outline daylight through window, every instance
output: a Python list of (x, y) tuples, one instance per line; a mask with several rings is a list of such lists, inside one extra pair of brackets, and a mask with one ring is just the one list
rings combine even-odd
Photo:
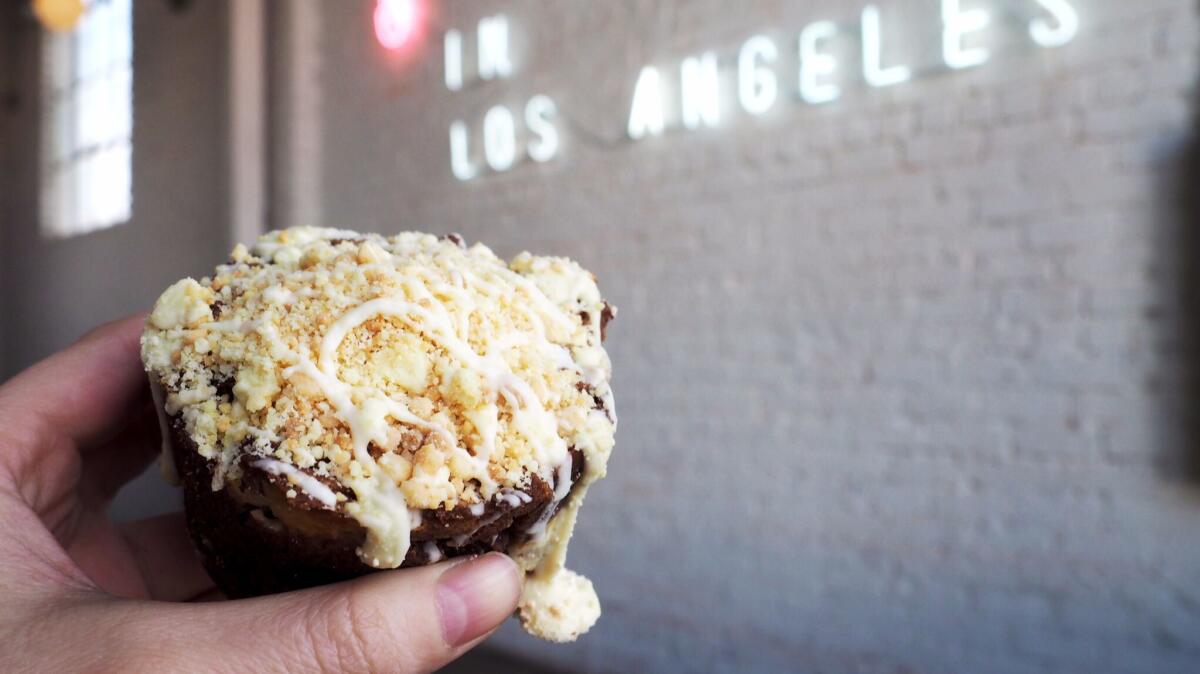
[(42, 232), (51, 237), (68, 237), (126, 222), (131, 216), (132, 48), (131, 0), (90, 0), (78, 25), (70, 33), (46, 35), (44, 55), (41, 209)]

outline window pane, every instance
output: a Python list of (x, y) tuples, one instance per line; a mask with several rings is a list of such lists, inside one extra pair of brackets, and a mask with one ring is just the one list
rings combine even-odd
[(132, 130), (132, 73), (129, 67), (125, 66), (110, 73), (108, 80), (107, 103), (112, 112), (112, 118), (107, 138), (111, 140), (130, 139)]
[(110, 40), (109, 45), (110, 65), (118, 67), (132, 64), (132, 13), (131, 0), (110, 0), (111, 7), (109, 29)]
[(79, 151), (85, 152), (89, 149), (128, 137), (130, 130), (130, 73), (127, 69), (110, 72), (81, 84), (79, 91), (79, 114), (76, 119), (77, 136), (75, 141)]
[(48, 115), (45, 119), (46, 126), (43, 137), (46, 144), (44, 150), (47, 161), (47, 167), (60, 165), (68, 160), (72, 148), (71, 137), (73, 129), (71, 115), (72, 108), (71, 97), (65, 93), (52, 98)]
[(77, 26), (76, 73), (76, 80), (89, 80), (105, 70), (110, 65), (109, 48), (111, 30), (108, 18), (111, 8), (108, 2), (99, 1), (90, 3), (89, 7)]
[(110, 147), (97, 153), (91, 157), (90, 163), (92, 174), (86, 185), (91, 212), (91, 216), (97, 225), (106, 225), (121, 221), (128, 217), (129, 189), (129, 147), (123, 144)]
[(43, 44), (43, 146), (41, 198), (42, 230), (48, 236), (69, 236), (124, 222), (131, 216), (132, 54), (132, 5), (130, 0), (89, 0), (84, 16), (71, 35), (49, 37)]
[(76, 94), (76, 114), (74, 118), (74, 151), (77, 153), (88, 147), (95, 145), (103, 132), (103, 117), (106, 113), (102, 109), (101, 100), (102, 92), (100, 88), (102, 83), (95, 80), (83, 80), (77, 85)]
[(75, 228), (82, 233), (90, 229), (92, 218), (93, 206), (90, 192), (88, 186), (92, 179), (94, 155), (84, 155), (77, 159), (73, 166), (73, 173), (70, 185), (71, 191), (75, 195), (73, 219)]

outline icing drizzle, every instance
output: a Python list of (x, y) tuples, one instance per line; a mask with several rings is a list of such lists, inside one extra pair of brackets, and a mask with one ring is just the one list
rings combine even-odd
[[(309, 357), (286, 348), (270, 324), (239, 326), (259, 334), (294, 363), (282, 372), (286, 379), (300, 373), (315, 382), (334, 409), (335, 416), (349, 427), (355, 460), (363, 467), (365, 476), (349, 478), (357, 499), (345, 508), (367, 531), (368, 537), (358, 554), (367, 564), (389, 569), (401, 565), (410, 546), (410, 531), (416, 528), (400, 487), (382, 471), (368, 449), (371, 443), (385, 444), (389, 418), (436, 434), (456, 455), (476, 467), (474, 476), (486, 491), (495, 491), (496, 483), (487, 470), (501, 413), (499, 401), (504, 400), (515, 428), (528, 439), (545, 477), (555, 484), (554, 500), (528, 532), (538, 538), (544, 534), (546, 522), (570, 489), (571, 460), (565, 440), (558, 433), (558, 418), (545, 408), (530, 385), (514, 373), (501, 354), (514, 340), (499, 341), (482, 354), (475, 351), (463, 336), (466, 321), (455, 322), (435, 294), (453, 294), (459, 288), (424, 276), (421, 280), (409, 279), (405, 288), (417, 298), (416, 302), (393, 296), (376, 298), (359, 304), (342, 314), (321, 338), (315, 364)], [(459, 362), (480, 374), (494, 402), (486, 407), (490, 413), (481, 427), (482, 441), (474, 453), (456, 444), (455, 435), (446, 427), (416, 415), (403, 402), (374, 389), (355, 389), (337, 377), (337, 350), (353, 329), (376, 317), (396, 318), (438, 345)], [(333, 493), (318, 481), (305, 475), (311, 483), (301, 481), (303, 473), (276, 460), (260, 466), (274, 474), (285, 474), (310, 495), (333, 508)], [(563, 347), (549, 341), (542, 317), (528, 312), (533, 329), (518, 335), (514, 341), (537, 344), (542, 351), (562, 361)], [(516, 286), (534, 298), (539, 311), (551, 321), (565, 321), (535, 285), (523, 280)], [(526, 502), (528, 495), (518, 491), (500, 497), (507, 502)], [(492, 289), (491, 284), (471, 278), (482, 287)]]
[(263, 458), (253, 462), (251, 465), (275, 476), (286, 476), (290, 483), (301, 489), (306, 494), (331, 509), (337, 506), (336, 494), (327, 486), (315, 478), (287, 463), (270, 458)]

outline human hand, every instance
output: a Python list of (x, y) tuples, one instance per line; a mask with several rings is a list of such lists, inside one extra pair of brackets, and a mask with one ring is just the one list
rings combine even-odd
[(354, 581), (268, 597), (233, 601), (197, 601), (220, 598), (196, 557), (180, 512), (118, 526), (107, 517), (106, 508), (120, 486), (143, 470), (160, 446), (156, 415), (138, 355), (138, 339), (145, 317), (137, 316), (96, 329), (73, 346), (28, 369), (0, 387), (0, 598), (0, 671), (359, 671), (422, 672), (442, 666), (481, 641), (514, 610), (522, 577), (513, 561), (498, 553), (416, 569), (376, 573)]

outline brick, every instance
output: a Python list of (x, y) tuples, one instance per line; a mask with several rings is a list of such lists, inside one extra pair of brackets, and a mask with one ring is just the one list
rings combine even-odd
[(1085, 112), (1082, 119), (1082, 131), (1085, 137), (1091, 139), (1102, 139), (1125, 138), (1137, 135), (1151, 135), (1184, 127), (1189, 119), (1190, 110), (1182, 98), (1172, 97), (1145, 100), (1131, 106), (1109, 107), (1098, 107)]
[(925, 135), (908, 139), (904, 147), (904, 156), (907, 163), (917, 167), (936, 166), (951, 164), (969, 164), (980, 156), (984, 143), (983, 133), (972, 131), (952, 133), (945, 133), (934, 136)]

